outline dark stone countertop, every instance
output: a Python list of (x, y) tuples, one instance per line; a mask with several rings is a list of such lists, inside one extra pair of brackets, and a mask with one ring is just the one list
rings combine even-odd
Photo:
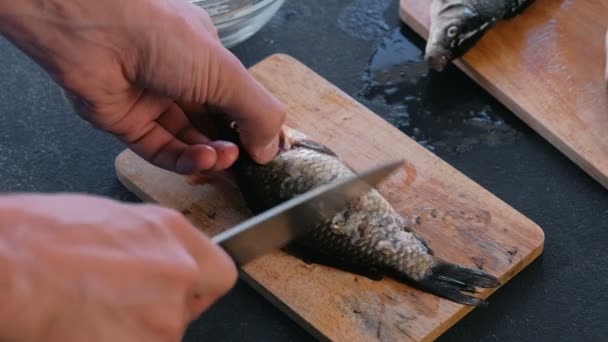
[[(430, 73), (421, 61), (423, 41), (399, 21), (397, 0), (302, 0), (288, 2), (262, 31), (232, 50), (248, 67), (274, 53), (286, 53), (296, 58), (383, 117), (478, 183), (541, 226), (546, 234), (545, 252), (541, 257), (492, 296), (490, 307), (475, 310), (439, 339), (443, 341), (599, 341), (605, 338), (608, 325), (607, 265), (608, 217), (608, 198), (606, 190), (453, 66), (442, 74)], [(0, 190), (4, 192), (25, 191), (51, 192), (68, 191), (102, 195), (125, 201), (137, 201), (115, 178), (113, 159), (124, 147), (111, 137), (94, 130), (70, 112), (56, 87), (38, 67), (4, 40), (0, 40), (0, 118)], [(235, 289), (189, 327), (184, 341), (211, 340), (312, 340), (310, 336), (249, 287), (240, 282)]]

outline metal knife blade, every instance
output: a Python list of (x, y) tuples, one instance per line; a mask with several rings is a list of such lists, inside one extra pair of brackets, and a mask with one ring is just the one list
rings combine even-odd
[(247, 220), (211, 238), (213, 242), (220, 245), (234, 260), (238, 264), (242, 265), (261, 255), (285, 246), (286, 244), (308, 232), (321, 222), (331, 218), (342, 210), (349, 201), (357, 198), (374, 187), (403, 165), (405, 161), (393, 161), (360, 173), (355, 176), (343, 181), (320, 186), (287, 201)]

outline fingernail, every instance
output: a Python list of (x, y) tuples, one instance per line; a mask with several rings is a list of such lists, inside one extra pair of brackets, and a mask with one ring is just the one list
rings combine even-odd
[(213, 167), (216, 162), (217, 154), (213, 147), (205, 145), (195, 145), (186, 149), (179, 158), (176, 164), (176, 173), (191, 174), (203, 170), (207, 170)]
[(224, 141), (218, 140), (219, 141), (214, 141), (209, 143), (209, 145), (216, 149), (228, 149), (233, 147), (236, 146), (234, 143), (228, 141)]

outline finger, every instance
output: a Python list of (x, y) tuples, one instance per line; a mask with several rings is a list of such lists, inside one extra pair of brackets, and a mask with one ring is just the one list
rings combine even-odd
[[(237, 159), (239, 152), (237, 147), (234, 143), (226, 141), (211, 141), (206, 134), (202, 134), (198, 126), (200, 125), (205, 126), (206, 130), (215, 133), (212, 129), (213, 125), (208, 115), (201, 114), (201, 110), (195, 109), (200, 107), (190, 103), (184, 103), (182, 108), (182, 104), (175, 110), (180, 112), (179, 118), (175, 118), (167, 116), (163, 116), (160, 121), (169, 131), (174, 133), (179, 139), (187, 143), (203, 143), (215, 149), (217, 156), (216, 164), (209, 170), (216, 171), (220, 171), (229, 168)], [(191, 109), (191, 115), (184, 114), (184, 108)], [(194, 126), (193, 121), (197, 121), (198, 125)]]
[(153, 204), (134, 204), (136, 211), (148, 220), (153, 220), (157, 224), (161, 224), (171, 236), (171, 240), (178, 243), (181, 251), (187, 253), (189, 262), (193, 260), (194, 264), (187, 263), (193, 268), (188, 267), (191, 271), (187, 272), (185, 292), (188, 312), (193, 320), (204, 310), (226, 293), (234, 286), (237, 276), (236, 266), (229, 255), (197, 228), (179, 211)]
[(220, 141), (213, 141), (207, 145), (215, 149), (217, 157), (215, 164), (209, 171), (222, 171), (227, 169), (233, 165), (236, 161), (238, 157), (239, 153), (238, 147), (234, 144), (230, 142)]
[[(202, 131), (206, 133), (209, 132), (213, 136), (217, 135), (212, 121), (207, 112), (207, 108), (191, 103), (179, 103), (179, 108), (186, 114), (184, 114), (188, 119), (189, 129), (193, 129), (199, 133)], [(233, 142), (221, 141), (207, 141), (206, 144), (212, 147), (216, 150), (217, 156), (216, 164), (211, 171), (219, 171), (227, 169), (237, 160), (239, 152), (238, 148)], [(178, 120), (171, 120), (171, 122), (177, 126), (180, 126), (175, 122)], [(205, 138), (209, 140), (209, 135), (204, 134)], [(189, 142), (191, 141), (182, 139), (183, 141)]]
[(159, 117), (156, 121), (170, 133), (183, 142), (187, 144), (208, 144), (211, 140), (203, 134), (203, 133), (193, 126), (190, 120), (181, 107), (174, 103)]
[(211, 18), (206, 11), (202, 8), (198, 6), (195, 6), (197, 11), (199, 12), (199, 16), (198, 16), (201, 22), (207, 30), (207, 31), (213, 35), (215, 39), (219, 40), (219, 36), (218, 31)]
[(194, 102), (178, 101), (176, 102), (183, 111), (187, 116), (194, 115), (202, 115), (207, 114), (206, 106)]
[(204, 234), (195, 227), (186, 219), (180, 215), (178, 221), (172, 225), (176, 235), (196, 262), (200, 271), (200, 277), (196, 283), (192, 287), (188, 300), (189, 307), (192, 315), (192, 319), (196, 318), (205, 310), (233, 287), (237, 279), (237, 273), (236, 266), (230, 256), (220, 247), (214, 243)]
[(162, 126), (170, 133), (174, 134), (177, 138), (187, 144), (204, 144), (215, 149), (217, 159), (214, 166), (208, 169), (212, 171), (220, 171), (229, 168), (237, 159), (239, 152), (238, 147), (233, 143), (225, 141), (212, 141), (206, 136), (199, 131), (192, 123), (190, 117), (198, 117), (202, 119), (199, 122), (207, 122), (201, 117), (208, 117), (205, 115), (192, 114), (187, 117), (183, 110), (184, 107), (192, 109), (195, 107), (191, 104), (184, 104), (185, 107), (174, 105), (174, 107), (161, 116), (157, 121)]
[(151, 121), (144, 129), (144, 132), (138, 136), (135, 140), (128, 142), (129, 148), (149, 162), (161, 168), (182, 174), (191, 174), (211, 169), (215, 164), (217, 160), (217, 153), (213, 147), (205, 145), (188, 145), (178, 139), (155, 121)]
[(242, 145), (254, 160), (260, 163), (265, 163), (271, 160), (276, 154), (278, 150), (279, 131), (285, 120), (285, 113), (282, 103), (252, 77), (238, 59), (226, 49), (216, 46), (210, 56), (209, 67), (212, 71), (207, 74), (208, 79), (209, 95), (208, 102), (212, 105), (216, 106), (238, 124)]
[(178, 104), (190, 121), (192, 125), (205, 135), (207, 137), (213, 140), (218, 136), (214, 121), (210, 116), (209, 106), (202, 105), (191, 102), (177, 102)]
[(198, 289), (193, 291), (192, 299), (190, 305), (193, 319), (197, 317), (220, 298), (230, 291), (237, 281), (237, 268), (230, 256), (220, 247), (213, 243), (199, 232), (195, 232), (198, 234), (194, 234), (203, 240), (203, 248), (199, 248), (194, 256), (198, 263), (202, 275)]

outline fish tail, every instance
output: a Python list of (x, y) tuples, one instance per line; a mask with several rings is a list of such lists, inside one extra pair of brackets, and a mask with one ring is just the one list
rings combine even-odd
[(477, 293), (476, 288), (493, 288), (501, 285), (497, 278), (483, 271), (453, 264), (436, 258), (436, 264), (424, 278), (418, 281), (418, 284), (422, 289), (439, 296), (461, 304), (476, 306), (486, 306), (487, 302), (479, 298), (464, 293), (462, 292)]

